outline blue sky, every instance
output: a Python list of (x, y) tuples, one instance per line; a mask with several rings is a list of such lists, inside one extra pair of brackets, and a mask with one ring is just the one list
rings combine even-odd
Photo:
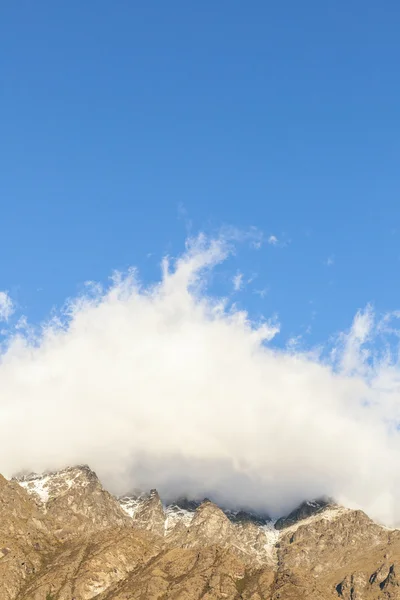
[[(382, 313), (399, 308), (398, 275), (400, 264), (400, 116), (400, 39), (400, 4), (391, 0), (381, 5), (371, 0), (328, 3), (313, 1), (260, 2), (136, 2), (57, 3), (44, 1), (3, 4), (0, 21), (1, 125), (0, 163), (1, 233), (0, 289), (6, 290), (32, 322), (38, 322), (80, 290), (84, 280), (105, 280), (113, 270), (137, 265), (144, 280), (156, 280), (161, 256), (181, 253), (187, 233), (215, 232), (225, 225), (245, 230), (254, 226), (264, 233), (265, 242), (257, 251), (245, 245), (221, 268), (215, 284), (218, 293), (232, 292), (231, 279), (239, 270), (249, 282), (234, 298), (255, 316), (278, 313), (282, 326), (281, 340), (306, 331), (310, 343), (319, 343), (336, 331), (348, 327), (356, 311), (370, 302)], [(278, 243), (268, 244), (269, 236), (276, 236)]]

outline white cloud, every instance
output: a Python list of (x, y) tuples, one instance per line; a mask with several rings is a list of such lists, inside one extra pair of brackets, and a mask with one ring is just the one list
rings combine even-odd
[(12, 300), (9, 295), (7, 291), (0, 291), (0, 321), (7, 321), (14, 312), (14, 305)]
[(372, 307), (369, 304), (364, 311), (358, 311), (354, 319), (352, 329), (347, 333), (341, 333), (340, 338), (343, 348), (337, 347), (334, 353), (340, 353), (340, 362), (342, 372), (351, 374), (359, 372), (364, 373), (368, 371), (368, 361), (370, 354), (370, 350), (365, 346), (372, 333), (374, 326), (374, 315)]
[(268, 243), (272, 245), (277, 245), (278, 243), (278, 238), (274, 235), (270, 235), (268, 239)]
[(303, 340), (303, 336), (301, 335), (290, 337), (286, 345), (287, 350), (290, 352), (295, 352), (299, 350)]
[(234, 289), (235, 291), (239, 291), (242, 289), (243, 285), (243, 273), (238, 272), (233, 278), (232, 280)]
[(254, 290), (253, 294), (260, 296), (260, 298), (264, 299), (268, 293), (268, 288), (261, 288), (263, 289), (258, 289)]
[(400, 367), (396, 355), (375, 353), (374, 339), (382, 327), (371, 307), (357, 313), (350, 330), (339, 335), (329, 359), (318, 349), (300, 350), (295, 339), (288, 349), (275, 349), (269, 343), (280, 330), (274, 319), (254, 324), (246, 312), (228, 306), (225, 302), (206, 293), (209, 270), (229, 256), (228, 240), (200, 238), (188, 242), (185, 253), (176, 260), (163, 259), (161, 281), (152, 287), (142, 286), (134, 270), (124, 277), (117, 274), (108, 290), (95, 285), (89, 293), (69, 304), (67, 318), (63, 315), (44, 326), (41, 338), (20, 329), (10, 341), (0, 361), (0, 435), (5, 451), (0, 457), (0, 470), (7, 475), (24, 468), (39, 470), (81, 462), (89, 463), (112, 490), (119, 494), (135, 487), (158, 487), (165, 498), (186, 493), (199, 497), (207, 495), (222, 503), (268, 510), (274, 515), (285, 513), (303, 499), (327, 494), (350, 506), (360, 507), (388, 524), (400, 522), (400, 475), (393, 466), (400, 462), (400, 444), (396, 426), (400, 419)]

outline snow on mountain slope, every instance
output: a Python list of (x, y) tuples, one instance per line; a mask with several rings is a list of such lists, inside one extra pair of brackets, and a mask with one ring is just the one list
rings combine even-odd
[(193, 519), (194, 514), (194, 510), (190, 510), (182, 508), (176, 504), (169, 504), (165, 509), (166, 518), (165, 523), (165, 527), (166, 533), (168, 533), (175, 528), (178, 523), (180, 523), (186, 527), (189, 527)]
[(55, 472), (46, 472), (42, 474), (31, 473), (27, 475), (17, 476), (14, 479), (31, 494), (45, 504), (51, 499), (59, 496), (65, 493), (73, 487), (76, 488), (80, 487), (83, 488), (88, 486), (90, 482), (97, 478), (93, 471), (85, 465), (73, 467), (68, 467), (62, 470)]
[(134, 518), (135, 514), (140, 506), (143, 500), (143, 496), (125, 496), (118, 499), (118, 500), (122, 509), (132, 518)]

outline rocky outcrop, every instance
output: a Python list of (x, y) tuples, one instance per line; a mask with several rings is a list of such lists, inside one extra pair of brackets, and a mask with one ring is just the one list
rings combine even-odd
[(135, 511), (132, 518), (135, 525), (140, 528), (148, 530), (160, 536), (164, 536), (165, 530), (165, 524), (166, 516), (164, 512), (163, 506), (157, 490), (153, 489), (150, 492), (149, 496), (144, 498)]

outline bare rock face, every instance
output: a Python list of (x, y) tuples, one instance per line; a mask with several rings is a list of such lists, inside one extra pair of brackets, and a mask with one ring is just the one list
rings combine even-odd
[(148, 497), (144, 498), (142, 502), (137, 507), (132, 517), (135, 525), (140, 528), (148, 530), (160, 536), (164, 536), (165, 530), (165, 524), (166, 516), (164, 512), (163, 506), (157, 490), (153, 489)]
[[(281, 532), (279, 541), (278, 556), (279, 563), (283, 565), (291, 577), (308, 575), (319, 589), (334, 596), (348, 600), (363, 600), (387, 598), (400, 598), (395, 569), (395, 563), (388, 560), (390, 556), (400, 558), (400, 543), (399, 531), (392, 532), (372, 522), (363, 512), (337, 507), (333, 509), (328, 509)], [(290, 586), (287, 582), (282, 589), (286, 594)]]
[(192, 519), (185, 528), (173, 531), (170, 539), (184, 547), (199, 547), (212, 544), (229, 550), (241, 558), (244, 562), (255, 565), (262, 564), (270, 564), (274, 562), (273, 546), (278, 533), (271, 526), (256, 524), (250, 520), (231, 519), (215, 504), (207, 500), (200, 505), (195, 511)]
[(332, 555), (336, 553), (335, 566), (339, 567), (350, 561), (360, 552), (371, 551), (375, 547), (388, 542), (388, 531), (372, 522), (362, 511), (349, 510), (341, 508), (337, 508), (333, 510), (327, 510), (320, 514), (319, 518), (312, 518), (282, 531), (279, 547), (279, 556), (288, 567), (307, 569), (322, 573), (325, 569), (332, 568)]
[(267, 516), (224, 510), (208, 500), (198, 503), (183, 498), (165, 507), (156, 491), (117, 499), (103, 489), (96, 475), (85, 465), (42, 475), (29, 475), (10, 482), (0, 476), (0, 600), (217, 600), (222, 598), (236, 600), (400, 600), (400, 531), (387, 529), (376, 524), (363, 513), (332, 504), (304, 503), (279, 523), (277, 530)]
[(228, 518), (218, 506), (209, 501), (204, 501), (196, 510), (193, 519), (187, 531), (186, 539), (184, 543), (189, 546), (203, 544), (205, 540), (212, 540), (216, 543), (222, 544), (233, 535), (233, 526)]
[(113, 496), (103, 488), (95, 473), (88, 466), (84, 465), (65, 469), (61, 471), (40, 476), (34, 474), (17, 480), (36, 501), (38, 506), (46, 516), (48, 522), (52, 522), (52, 530), (60, 540), (65, 540), (85, 532), (101, 530), (111, 526), (122, 526), (131, 522)]
[(14, 592), (20, 589), (26, 580), (35, 576), (51, 553), (53, 548), (57, 546), (57, 542), (48, 525), (33, 500), (16, 482), (8, 481), (0, 475), (0, 599), (5, 600), (10, 600), (16, 597)]
[(97, 598), (106, 590), (117, 587), (129, 577), (130, 573), (139, 571), (156, 555), (160, 552), (160, 546), (150, 534), (130, 528), (117, 529), (111, 528), (101, 532), (97, 532), (66, 543), (44, 565), (36, 577), (32, 577), (22, 589), (19, 595), (13, 597), (19, 600), (45, 600), (49, 597), (61, 600), (88, 600), (92, 598)]

